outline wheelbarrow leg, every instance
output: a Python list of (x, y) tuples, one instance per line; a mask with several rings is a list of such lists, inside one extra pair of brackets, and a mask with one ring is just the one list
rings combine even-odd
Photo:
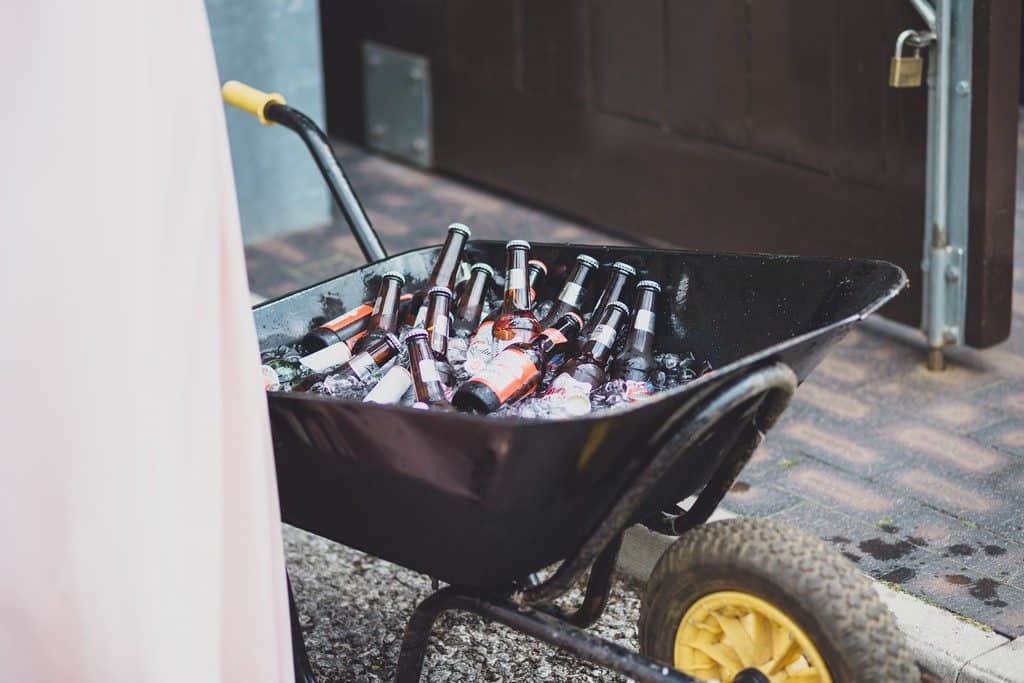
[(291, 629), (291, 635), (294, 670), (295, 683), (317, 683), (310, 664), (302, 633), (290, 579), (286, 578), (287, 584)]
[(416, 608), (408, 623), (399, 658), (395, 683), (417, 683), (420, 677), (430, 633), (437, 618), (446, 611), (455, 610), (471, 612), (487, 620), (496, 622), (577, 656), (584, 660), (622, 674), (641, 683), (699, 683), (696, 679), (669, 668), (619, 645), (577, 628), (560, 619), (527, 607), (523, 607), (502, 599), (491, 599), (463, 592), (453, 587), (448, 587), (429, 596)]

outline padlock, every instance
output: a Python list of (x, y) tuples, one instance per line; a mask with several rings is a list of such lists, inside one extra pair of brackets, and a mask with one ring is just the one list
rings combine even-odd
[(918, 38), (915, 30), (906, 30), (900, 34), (896, 43), (895, 53), (890, 63), (889, 86), (895, 88), (921, 87), (923, 76), (923, 59), (921, 55), (921, 49), (919, 44), (914, 44), (914, 54), (910, 57), (903, 56), (904, 45), (910, 37)]

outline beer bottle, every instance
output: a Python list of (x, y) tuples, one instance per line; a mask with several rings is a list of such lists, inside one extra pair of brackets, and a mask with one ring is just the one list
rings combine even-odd
[(451, 290), (445, 287), (433, 287), (428, 291), (426, 320), (430, 346), (437, 357), (446, 358), (451, 324), (450, 315), (450, 307), (452, 296)]
[(397, 331), (399, 320), (398, 312), (402, 288), (406, 280), (401, 273), (391, 271), (384, 274), (381, 280), (366, 334), (355, 343), (352, 349), (353, 353), (357, 354), (366, 349), (373, 343), (388, 334), (393, 334)]
[(530, 341), (541, 329), (540, 324), (532, 313), (527, 275), (527, 259), (531, 244), (523, 240), (512, 240), (506, 244), (507, 256), (506, 281), (505, 292), (502, 308), (492, 328), (493, 337), (498, 344), (499, 350), (513, 343)]
[(591, 411), (590, 395), (593, 390), (605, 383), (605, 370), (621, 326), (629, 316), (629, 308), (620, 301), (613, 301), (605, 307), (592, 334), (584, 343), (580, 355), (568, 361), (552, 382), (547, 394), (551, 398), (553, 407), (561, 408), (571, 415), (583, 415)]
[(412, 375), (414, 388), (417, 402), (423, 403), (431, 407), (448, 407), (449, 403), (445, 394), (445, 386), (438, 371), (434, 353), (429, 342), (429, 333), (423, 329), (414, 329), (407, 334), (406, 341), (409, 357), (409, 368)]
[(494, 270), (486, 263), (476, 263), (471, 268), (470, 281), (464, 287), (454, 315), (454, 330), (458, 333), (467, 335), (475, 331), (480, 322), (489, 282), (494, 279)]
[(399, 340), (394, 334), (386, 333), (381, 337), (377, 338), (368, 345), (366, 349), (353, 355), (351, 359), (331, 372), (322, 372), (309, 375), (292, 388), (296, 391), (308, 391), (323, 382), (321, 393), (335, 393), (332, 389), (333, 384), (346, 384), (370, 388), (380, 379), (377, 375), (386, 364), (397, 356), (401, 348)]
[(446, 238), (426, 284), (411, 300), (407, 310), (406, 323), (411, 325), (422, 326), (426, 318), (426, 300), (429, 289), (436, 286), (446, 287), (451, 290), (454, 286), (463, 249), (471, 234), (470, 228), (460, 223), (453, 223), (448, 228)]
[(537, 303), (537, 295), (536, 290), (540, 282), (547, 277), (548, 271), (546, 264), (542, 261), (538, 259), (530, 259), (527, 264), (528, 278), (528, 282), (531, 308), (535, 307)]
[(599, 261), (585, 254), (581, 254), (576, 257), (574, 265), (554, 305), (545, 318), (542, 324), (547, 326), (569, 312), (580, 313), (583, 297), (585, 291), (584, 286), (590, 273), (599, 267)]
[(624, 292), (631, 278), (636, 275), (635, 268), (623, 262), (613, 262), (610, 267), (610, 271), (607, 283), (592, 310), (591, 315), (580, 335), (579, 340), (581, 344), (592, 334), (600, 318), (603, 311), (611, 302), (624, 300)]
[(326, 347), (348, 341), (360, 333), (366, 330), (373, 312), (373, 306), (369, 304), (362, 304), (329, 321), (324, 323), (310, 331), (301, 339), (300, 345), (304, 353), (311, 354)]
[(624, 350), (612, 363), (610, 371), (611, 378), (625, 381), (627, 395), (634, 400), (649, 395), (651, 391), (649, 381), (650, 373), (658, 367), (653, 357), (653, 346), (655, 335), (655, 303), (661, 288), (657, 282), (650, 280), (644, 280), (637, 283), (633, 315)]
[(529, 342), (512, 344), (497, 354), (484, 369), (461, 385), (452, 398), (452, 402), (456, 407), (474, 412), (487, 413), (493, 412), (503, 405), (517, 401), (533, 393), (541, 381), (547, 360), (553, 351), (566, 343), (577, 335), (582, 325), (582, 320), (576, 313), (569, 313), (557, 321), (555, 325), (542, 331)]

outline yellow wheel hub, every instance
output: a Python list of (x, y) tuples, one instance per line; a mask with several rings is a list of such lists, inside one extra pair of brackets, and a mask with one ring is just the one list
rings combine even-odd
[(831, 683), (832, 679), (821, 655), (804, 631), (790, 618), (771, 604), (753, 595), (736, 591), (724, 591), (710, 594), (698, 599), (685, 613), (677, 630), (674, 647), (674, 668), (702, 679), (731, 683), (736, 674), (747, 668), (757, 668), (774, 683)]

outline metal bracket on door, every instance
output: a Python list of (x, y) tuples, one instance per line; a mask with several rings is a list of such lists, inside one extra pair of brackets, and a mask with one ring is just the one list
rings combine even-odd
[(432, 108), (430, 65), (427, 58), (365, 40), (363, 47), (365, 126), (365, 140), (372, 149), (404, 160), (422, 167), (429, 167), (433, 164)]
[(928, 368), (940, 371), (944, 366), (945, 347), (963, 344), (966, 315), (968, 226), (969, 219), (971, 129), (971, 91), (974, 0), (937, 0), (932, 12), (926, 0), (910, 0), (928, 24), (933, 18), (936, 43), (929, 52), (927, 81), (929, 90), (926, 187), (925, 233), (922, 258), (923, 284), (922, 329), (928, 340)]

